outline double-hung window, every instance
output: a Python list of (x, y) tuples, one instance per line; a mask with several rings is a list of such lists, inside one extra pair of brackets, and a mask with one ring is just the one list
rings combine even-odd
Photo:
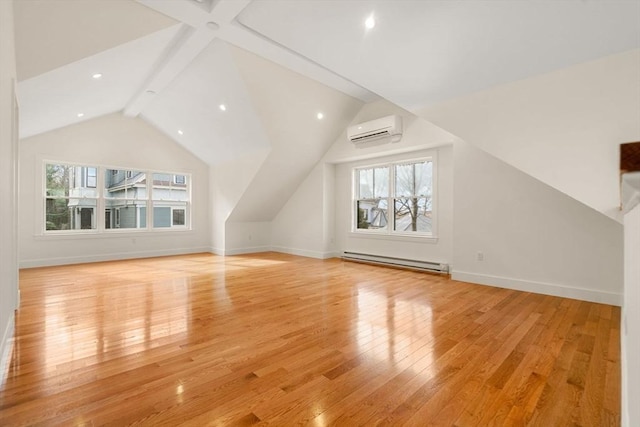
[(45, 230), (91, 230), (97, 227), (96, 217), (98, 198), (96, 187), (97, 167), (59, 164), (46, 164), (45, 171)]
[(424, 236), (434, 236), (433, 195), (433, 160), (429, 158), (356, 168), (354, 172), (354, 190), (355, 194), (354, 213), (354, 231), (371, 233)]
[(188, 204), (188, 194), (187, 189), (188, 183), (187, 176), (181, 175), (158, 173), (153, 173), (152, 197), (154, 218), (153, 223), (153, 228), (182, 227), (186, 227), (186, 215)]
[(146, 173), (142, 171), (114, 169), (107, 169), (105, 173), (104, 199), (105, 203), (104, 211), (105, 213), (105, 229), (135, 229), (146, 228), (147, 206), (147, 194)]
[(49, 162), (44, 163), (44, 233), (53, 234), (60, 232), (77, 232), (81, 230), (97, 232), (112, 232), (118, 229), (131, 231), (139, 230), (190, 229), (191, 176), (183, 173), (179, 174), (130, 169), (108, 168), (90, 165), (77, 165)]

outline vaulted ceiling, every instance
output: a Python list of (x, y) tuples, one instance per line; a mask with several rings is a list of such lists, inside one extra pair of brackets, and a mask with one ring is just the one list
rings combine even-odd
[[(364, 103), (384, 98), (408, 110), (414, 111), (483, 89), (639, 47), (638, 18), (640, 2), (582, 0), (542, 1), (296, 0), (14, 0), (21, 134), (23, 138), (117, 111), (146, 120), (211, 165), (223, 163), (251, 151), (269, 152), (255, 182), (280, 170), (280, 182), (299, 177), (317, 161)], [(293, 152), (303, 167), (283, 174), (282, 164)]]
[[(17, 55), (23, 137), (122, 109), (127, 115), (148, 115), (149, 120), (173, 135), (181, 128), (199, 138), (213, 130), (203, 122), (242, 121), (234, 101), (248, 102), (237, 82), (237, 68), (229, 56), (229, 46), (241, 48), (367, 103), (381, 96), (411, 111), (457, 96), (637, 47), (638, 1), (418, 1), (236, 0), (15, 0)], [(171, 114), (170, 105), (185, 105), (184, 98), (193, 98), (189, 120)], [(227, 103), (230, 112), (220, 119), (219, 105)], [(375, 17), (375, 28), (367, 29), (364, 23), (369, 16)], [(91, 74), (102, 73), (101, 81), (93, 81)], [(243, 138), (254, 138), (249, 128)]]

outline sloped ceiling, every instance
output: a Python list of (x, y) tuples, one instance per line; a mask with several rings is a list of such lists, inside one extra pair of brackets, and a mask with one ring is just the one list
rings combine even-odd
[(195, 58), (191, 65), (187, 68), (162, 91), (155, 95), (155, 99), (142, 111), (141, 116), (211, 165), (227, 162), (241, 156), (249, 151), (268, 149), (270, 145), (259, 117), (254, 110), (251, 98), (235, 63), (229, 51), (231, 47), (221, 40), (214, 40)]
[[(269, 181), (273, 188), (282, 188), (282, 201), (293, 191), (284, 182), (301, 178), (353, 116), (353, 105), (383, 98), (412, 111), (481, 90), (600, 57), (640, 47), (640, 2), (619, 0), (512, 1), (266, 0), (14, 0), (21, 128), (23, 138), (116, 111), (144, 119), (213, 166), (250, 151), (270, 151), (247, 190), (247, 200), (258, 200)], [(253, 202), (241, 201), (232, 217), (245, 220), (254, 208)], [(292, 164), (294, 152), (304, 167), (283, 173)], [(366, 28), (365, 20), (375, 17), (375, 27)], [(326, 114), (322, 122), (314, 118), (321, 109)], [(90, 80), (93, 73), (103, 74), (99, 81)]]
[[(241, 49), (232, 48), (232, 52), (248, 90), (256, 112), (262, 123), (267, 137), (271, 144), (271, 150), (245, 192), (230, 214), (229, 219), (236, 222), (253, 221), (267, 221), (272, 220), (306, 176), (360, 109), (362, 103), (350, 97)], [(318, 113), (324, 116), (318, 120)]]
[[(640, 1), (596, 1), (590, 0), (530, 1), (338, 1), (312, 0), (297, 1), (271, 0), (253, 2), (240, 14), (238, 21), (247, 27), (411, 111), (429, 105), (500, 84), (517, 80), (611, 54), (640, 47)], [(369, 15), (376, 19), (376, 26), (368, 31), (361, 24)]]
[(97, 0), (19, 0), (14, 2), (14, 8), (17, 72), (19, 80), (25, 80), (134, 40), (176, 24), (178, 21), (130, 0), (111, 1)]

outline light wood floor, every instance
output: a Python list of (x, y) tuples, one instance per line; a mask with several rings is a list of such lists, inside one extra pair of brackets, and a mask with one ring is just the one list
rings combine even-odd
[(442, 276), (344, 262), (336, 259), (324, 261), (270, 253), (224, 258), (206, 254), (23, 270), (20, 274), (22, 305), (19, 309), (12, 364), (0, 395), (0, 425), (231, 425), (409, 425), (486, 426), (490, 425), (581, 426), (620, 425), (620, 308), (452, 281)]

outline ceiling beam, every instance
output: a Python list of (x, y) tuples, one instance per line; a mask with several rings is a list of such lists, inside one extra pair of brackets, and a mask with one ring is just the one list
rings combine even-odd
[(123, 114), (132, 118), (139, 115), (155, 96), (163, 90), (216, 38), (220, 39), (263, 57), (360, 100), (368, 102), (378, 98), (378, 96), (315, 62), (268, 38), (241, 24), (237, 19), (238, 15), (250, 4), (252, 0), (222, 0), (214, 3), (211, 11), (206, 10), (207, 4), (189, 0), (137, 0), (137, 2), (183, 23), (176, 36), (153, 66), (151, 73), (124, 109)]

